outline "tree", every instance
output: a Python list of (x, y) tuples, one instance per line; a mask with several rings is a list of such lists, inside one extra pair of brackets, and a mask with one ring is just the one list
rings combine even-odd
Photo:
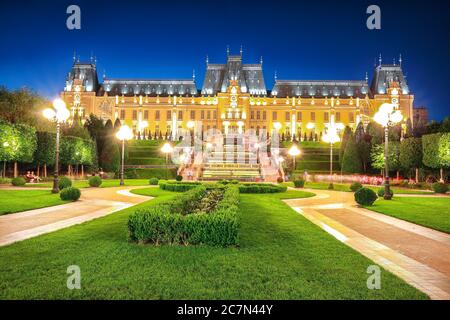
[(367, 134), (371, 137), (370, 141), (372, 145), (377, 144), (381, 144), (384, 140), (384, 129), (382, 126), (375, 122), (370, 122), (367, 126), (366, 130)]
[(409, 117), (406, 121), (405, 126), (405, 138), (413, 137), (414, 135), (413, 129), (412, 122), (410, 118)]
[(408, 171), (415, 168), (415, 178), (416, 182), (419, 182), (419, 169), (422, 165), (423, 152), (422, 151), (422, 143), (421, 138), (415, 138), (412, 137), (405, 139), (401, 142), (400, 147), (400, 152), (399, 157), (400, 165), (403, 169)]
[(85, 140), (90, 140), (91, 138), (89, 130), (86, 127), (82, 126), (80, 121), (75, 121), (75, 119), (71, 125), (65, 125), (62, 127), (62, 131), (63, 135), (67, 136), (78, 137)]
[[(400, 142), (396, 141), (391, 141), (393, 142), (389, 142), (388, 157), (388, 166), (390, 171), (397, 171), (401, 169), (399, 158)], [(383, 170), (385, 166), (384, 155), (384, 144), (372, 145), (371, 155), (372, 167), (381, 170)], [(397, 174), (398, 176), (398, 171)]]
[(37, 140), (37, 145), (36, 150), (34, 156), (34, 160), (36, 164), (38, 169), (37, 175), (40, 176), (40, 166), (43, 165), (44, 167), (44, 176), (47, 177), (47, 166), (53, 166), (55, 162), (56, 137), (56, 133), (44, 132), (36, 132)]
[(114, 123), (114, 131), (116, 132), (120, 129), (121, 125), (121, 122), (119, 118), (116, 118), (116, 119)]
[(99, 159), (99, 164), (104, 171), (109, 172), (118, 172), (120, 164), (120, 154), (118, 145), (111, 139), (106, 139), (105, 144)]
[(427, 166), (434, 169), (440, 169), (440, 177), (442, 182), (444, 180), (443, 173), (443, 168), (447, 168), (450, 167), (450, 133), (437, 133), (433, 134), (425, 135), (422, 137), (423, 159), (423, 163)]
[(366, 140), (370, 140), (370, 138), (365, 132), (362, 122), (359, 122), (359, 123), (355, 131), (355, 136), (358, 152), (363, 169), (364, 172), (367, 172), (368, 166), (370, 162), (370, 154), (371, 146), (369, 142)]
[(362, 171), (362, 167), (360, 159), (356, 142), (355, 136), (352, 134), (348, 140), (345, 149), (342, 162), (342, 171), (346, 173), (359, 173)]
[(344, 130), (340, 147), (339, 156), (339, 162), (342, 167), (342, 163), (345, 150), (346, 146), (347, 143), (352, 134), (352, 131), (350, 127), (348, 126), (346, 126)]
[(446, 133), (450, 132), (450, 117), (446, 117), (442, 122), (440, 132), (445, 133)]

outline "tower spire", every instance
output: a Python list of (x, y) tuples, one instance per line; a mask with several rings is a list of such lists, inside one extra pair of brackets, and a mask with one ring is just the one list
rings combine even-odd
[(380, 53), (379, 58), (379, 66), (381, 66), (382, 62), (382, 56)]
[(103, 76), (102, 77), (104, 81), (106, 78), (106, 72), (104, 68), (103, 70)]
[(368, 82), (368, 72), (366, 71), (365, 76), (365, 80), (367, 84)]
[(402, 62), (403, 62), (402, 58), (402, 54), (400, 54), (399, 57), (399, 62), (400, 68), (402, 66)]
[(241, 44), (240, 49), (240, 55), (242, 58), (243, 52), (243, 47)]
[(228, 44), (227, 47), (226, 51), (227, 53), (227, 57), (228, 57), (230, 53), (230, 49)]
[(74, 49), (73, 58), (73, 63), (77, 62), (76, 61), (76, 52)]
[(209, 60), (208, 55), (206, 55), (206, 63), (208, 66)]
[(276, 83), (277, 79), (277, 70), (275, 70), (274, 75), (274, 80)]
[(260, 59), (260, 63), (262, 66), (263, 62), (263, 57), (261, 55)]
[(194, 82), (195, 80), (195, 69), (193, 69), (193, 73), (192, 76)]

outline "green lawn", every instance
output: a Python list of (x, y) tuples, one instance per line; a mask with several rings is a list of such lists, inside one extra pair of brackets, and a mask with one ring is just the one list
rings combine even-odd
[[(240, 248), (230, 248), (138, 245), (127, 241), (127, 217), (135, 208), (130, 208), (96, 220), (18, 243), (0, 249), (0, 299), (210, 299), (426, 299), (425, 295), (386, 271), (382, 271), (382, 290), (367, 290), (366, 283), (368, 276), (366, 269), (374, 263), (343, 244), (289, 208), (279, 199), (303, 197), (313, 195), (300, 191), (289, 191), (283, 194), (241, 195), (241, 211)], [(69, 265), (78, 265), (81, 270), (81, 290), (67, 290), (66, 285), (67, 275), (66, 270)], [(177, 195), (157, 188), (147, 188), (135, 192), (158, 197), (138, 207), (151, 206)]]
[(450, 233), (450, 198), (433, 198), (395, 197), (392, 200), (388, 201), (381, 199), (376, 201), (373, 206), (366, 208), (368, 209), (414, 223), (434, 229), (448, 233)]
[[(125, 186), (140, 186), (149, 185), (149, 179), (125, 179)], [(101, 188), (114, 187), (119, 187), (120, 185), (120, 180), (118, 179), (104, 179), (102, 183)], [(90, 187), (87, 180), (73, 180), (72, 182), (74, 187), (81, 188), (88, 188)], [(53, 182), (44, 182), (46, 183), (27, 184), (26, 187), (34, 188), (39, 187), (46, 187), (50, 188), (53, 186)]]
[[(391, 187), (395, 194), (415, 194), (419, 195), (428, 194), (432, 194), (434, 193), (429, 191), (423, 190), (411, 189), (395, 187)], [(320, 190), (328, 190), (329, 182), (305, 182), (305, 188)], [(334, 191), (352, 192), (350, 189), (350, 184), (346, 184), (334, 183)], [(366, 186), (376, 192), (384, 186)], [(283, 184), (289, 187), (294, 187), (293, 182), (287, 182)]]
[(67, 203), (67, 201), (62, 201), (59, 196), (59, 194), (53, 194), (47, 190), (0, 190), (0, 215), (47, 207)]

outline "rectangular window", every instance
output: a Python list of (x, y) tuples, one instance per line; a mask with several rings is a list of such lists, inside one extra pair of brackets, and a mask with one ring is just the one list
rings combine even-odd
[(147, 120), (148, 120), (149, 116), (149, 114), (148, 110), (145, 110), (144, 113), (144, 119)]
[(263, 116), (263, 120), (266, 120), (266, 111), (263, 111), (262, 116)]
[(195, 120), (195, 110), (191, 110), (190, 113), (190, 120)]
[(215, 109), (213, 112), (213, 118), (214, 120), (217, 119), (217, 112)]
[(277, 113), (275, 110), (272, 115), (273, 120), (277, 120)]
[(120, 118), (121, 120), (125, 120), (125, 111), (123, 108), (120, 112)]
[(183, 119), (183, 111), (179, 110), (178, 113), (178, 121), (182, 121)]
[(260, 111), (258, 111), (257, 110), (256, 115), (257, 120), (260, 120)]
[(170, 121), (171, 119), (171, 111), (169, 110), (167, 111), (166, 112), (166, 117), (167, 121)]
[(286, 121), (290, 121), (290, 112), (286, 112), (285, 115), (285, 119)]
[(341, 121), (341, 113), (340, 112), (336, 112), (335, 116), (336, 120), (337, 121)]
[(207, 110), (207, 118), (208, 120), (211, 119), (211, 111), (209, 110)]
[(311, 112), (311, 121), (315, 121), (316, 120), (315, 117), (315, 112)]
[(324, 114), (324, 122), (329, 122), (329, 114), (330, 113), (326, 112)]
[(132, 120), (137, 120), (137, 110), (133, 110), (132, 113)]
[(251, 110), (250, 117), (251, 120), (255, 119), (254, 118), (254, 112), (255, 111)]
[(350, 123), (354, 123), (354, 114), (355, 113), (351, 112), (349, 114), (349, 121)]
[(302, 113), (301, 112), (297, 112), (297, 121), (300, 122), (302, 121)]
[(204, 110), (201, 110), (201, 118), (202, 120), (205, 119), (205, 114)]
[(160, 111), (158, 110), (156, 110), (155, 115), (155, 120), (158, 121), (160, 120)]

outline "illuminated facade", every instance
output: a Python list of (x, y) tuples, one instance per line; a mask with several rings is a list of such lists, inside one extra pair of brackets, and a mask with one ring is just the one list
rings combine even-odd
[(202, 87), (198, 89), (195, 77), (184, 80), (133, 80), (109, 79), (104, 76), (101, 83), (98, 78), (95, 62), (85, 63), (75, 62), (67, 77), (65, 87), (61, 95), (71, 110), (73, 115), (78, 114), (82, 119), (92, 113), (103, 119), (120, 120), (142, 134), (167, 134), (176, 140), (181, 132), (201, 122), (204, 130), (215, 128), (225, 133), (234, 132), (243, 132), (248, 129), (274, 131), (302, 139), (312, 136), (316, 138), (323, 133), (333, 115), (337, 123), (355, 128), (359, 121), (368, 122), (382, 103), (397, 99), (403, 115), (413, 121), (413, 97), (404, 77), (401, 64), (384, 65), (380, 62), (375, 68), (371, 83), (366, 75), (365, 80), (338, 81), (320, 80), (281, 80), (276, 78), (272, 90), (267, 90), (263, 73), (263, 60), (255, 64), (243, 64), (242, 52), (238, 55), (227, 55), (226, 64), (213, 64), (206, 60), (206, 72)]

